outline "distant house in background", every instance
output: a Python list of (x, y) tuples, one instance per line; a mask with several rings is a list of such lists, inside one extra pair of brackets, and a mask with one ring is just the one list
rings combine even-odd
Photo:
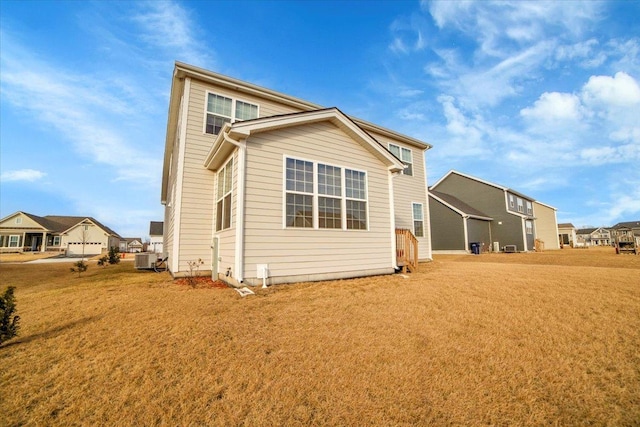
[(150, 235), (149, 251), (156, 253), (163, 253), (163, 221), (151, 221), (150, 224), (149, 237)]
[(488, 251), (491, 240), (491, 224), (492, 218), (470, 206), (451, 195), (432, 190), (429, 193), (429, 206), (431, 217), (432, 245), (434, 249), (440, 252), (468, 252), (471, 243), (480, 242), (481, 251)]
[[(470, 250), (469, 246), (461, 248), (462, 244), (479, 243), (484, 250), (500, 250), (504, 248), (520, 251), (531, 251), (535, 249), (536, 238), (542, 240), (546, 249), (559, 249), (555, 208), (539, 202), (512, 189), (452, 170), (430, 187), (430, 206), (435, 209), (431, 214), (431, 230), (433, 236), (437, 236), (433, 241), (433, 251), (448, 250), (452, 248)], [(539, 218), (536, 209), (540, 212)]]
[(56, 216), (50, 215), (42, 217), (24, 212), (17, 212), (0, 220), (0, 252), (14, 252), (35, 251), (44, 252), (50, 251), (63, 252), (70, 256), (101, 254), (108, 251), (111, 246), (117, 247), (121, 237), (113, 230), (91, 217), (67, 216)]
[(622, 222), (618, 223), (609, 229), (611, 237), (612, 243), (619, 241), (635, 241), (636, 245), (640, 245), (640, 221), (632, 221), (630, 222)]
[(580, 229), (576, 231), (576, 244), (573, 246), (608, 246), (612, 244), (612, 240), (610, 231), (602, 226), (597, 228), (588, 228)]
[(136, 237), (134, 238), (123, 238), (120, 242), (119, 246), (120, 252), (138, 253), (143, 251), (143, 243), (141, 238)]
[(573, 246), (576, 241), (577, 236), (576, 235), (576, 229), (574, 225), (570, 223), (559, 223), (558, 226), (558, 235), (561, 245), (568, 245)]

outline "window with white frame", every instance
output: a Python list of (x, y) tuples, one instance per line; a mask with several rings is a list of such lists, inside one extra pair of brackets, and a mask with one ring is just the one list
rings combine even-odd
[(527, 214), (530, 215), (532, 215), (532, 203), (530, 201), (526, 201)]
[(59, 246), (60, 244), (60, 236), (54, 236), (53, 239), (53, 246)]
[(510, 194), (509, 197), (509, 205), (511, 209), (514, 209), (515, 207), (515, 203), (514, 196)]
[(207, 92), (205, 129), (205, 133), (217, 135), (225, 123), (258, 118), (258, 105), (252, 104), (216, 94)]
[(216, 231), (220, 231), (231, 227), (231, 213), (233, 178), (233, 156), (223, 168), (218, 171), (217, 176), (216, 214)]
[(524, 212), (523, 201), (521, 198), (517, 198), (517, 208), (518, 212)]
[(531, 220), (527, 220), (526, 222), (525, 220), (526, 230), (526, 234), (533, 234), (533, 223)]
[(22, 224), (22, 217), (16, 217), (15, 219), (15, 223), (18, 224)]
[(285, 227), (360, 230), (367, 230), (367, 212), (366, 173), (337, 166), (290, 158), (285, 159)]
[(424, 237), (424, 226), (423, 205), (420, 203), (413, 203), (412, 206), (413, 215), (414, 235), (417, 237)]
[(393, 144), (389, 144), (389, 151), (396, 157), (401, 160), (406, 167), (403, 171), (403, 175), (413, 176), (412, 165), (412, 150)]
[(20, 237), (19, 235), (10, 235), (9, 238), (9, 247), (19, 247)]

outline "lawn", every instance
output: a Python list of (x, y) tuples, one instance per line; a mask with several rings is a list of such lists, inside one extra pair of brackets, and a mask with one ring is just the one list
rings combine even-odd
[(436, 256), (434, 262), (421, 264), (418, 273), (339, 281), (275, 286), (242, 299), (233, 289), (195, 288), (173, 282), (166, 273), (137, 272), (129, 262), (103, 268), (93, 264), (80, 278), (69, 272), (70, 264), (0, 264), (0, 290), (14, 284), (22, 327), (20, 336), (0, 347), (0, 425), (386, 425), (640, 425), (640, 256), (614, 254), (610, 248), (603, 250), (564, 250), (539, 253), (468, 256)]

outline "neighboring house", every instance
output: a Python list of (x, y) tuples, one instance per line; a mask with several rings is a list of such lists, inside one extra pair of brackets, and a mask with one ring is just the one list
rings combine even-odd
[(149, 237), (150, 235), (149, 250), (150, 252), (159, 253), (163, 253), (163, 222), (159, 221), (150, 221)]
[(636, 235), (640, 235), (640, 221), (632, 221), (628, 222), (621, 222), (616, 224), (609, 229), (612, 241), (616, 239), (616, 237), (626, 237), (630, 238)]
[(431, 219), (431, 236), (433, 249), (442, 252), (469, 252), (471, 243), (479, 243), (482, 251), (488, 251), (491, 244), (491, 229), (490, 222), (494, 219), (477, 210), (451, 195), (432, 190), (429, 193), (429, 208)]
[(50, 215), (42, 217), (24, 212), (17, 212), (0, 220), (0, 252), (47, 251), (54, 251), (63, 252), (70, 256), (87, 255), (93, 255), (105, 252), (112, 246), (117, 246), (121, 238), (117, 233), (91, 217), (65, 216), (56, 216)]
[(535, 228), (536, 238), (543, 242), (545, 250), (556, 250), (560, 249), (559, 236), (556, 212), (556, 208), (550, 206), (539, 201), (533, 201), (533, 210), (535, 218)]
[(560, 242), (562, 246), (567, 245), (573, 246), (577, 240), (576, 229), (574, 225), (570, 223), (559, 223), (558, 226), (558, 235)]
[[(495, 251), (507, 246), (514, 247), (518, 251), (531, 251), (535, 249), (535, 240), (542, 237), (536, 233), (539, 226), (543, 230), (542, 234), (547, 240), (551, 240), (548, 245), (545, 240), (545, 247), (557, 248), (557, 226), (555, 222), (555, 209), (549, 206), (538, 202), (538, 208), (541, 212), (540, 225), (536, 224), (537, 218), (534, 209), (535, 200), (512, 189), (489, 182), (457, 171), (452, 170), (439, 180), (430, 188), (430, 192), (439, 195), (440, 201), (444, 201), (442, 194), (451, 196), (477, 211), (481, 213), (483, 217), (489, 220), (489, 231), (488, 240), (491, 244), (490, 248)], [(435, 210), (431, 215), (431, 228), (433, 234), (436, 228), (446, 228), (448, 236), (459, 235), (466, 232), (461, 230), (462, 225), (457, 225), (458, 231), (451, 230), (448, 218), (436, 216)], [(439, 239), (433, 242), (433, 250), (447, 250), (453, 244)], [(487, 247), (487, 238), (486, 234), (481, 238), (486, 251)], [(450, 206), (455, 205), (449, 200)]]
[(576, 231), (576, 240), (577, 244), (574, 246), (608, 246), (612, 244), (612, 239), (609, 230), (603, 227), (596, 228), (588, 228), (580, 229)]
[(160, 201), (165, 205), (164, 234), (164, 252), (168, 254), (169, 269), (174, 276), (188, 275), (189, 263), (200, 259), (204, 264), (200, 271), (211, 271), (213, 276), (234, 284), (260, 284), (266, 275), (269, 284), (342, 278), (392, 273), (404, 263), (413, 260), (396, 236), (416, 237), (419, 259), (428, 260), (431, 256), (425, 163), (425, 154), (431, 145), (388, 129), (346, 115), (337, 108), (327, 108), (258, 86), (185, 64), (176, 62), (171, 90)]
[(119, 246), (120, 252), (138, 253), (143, 251), (144, 243), (143, 245), (142, 239), (138, 237), (134, 238), (128, 237), (130, 238), (124, 238), (120, 241)]

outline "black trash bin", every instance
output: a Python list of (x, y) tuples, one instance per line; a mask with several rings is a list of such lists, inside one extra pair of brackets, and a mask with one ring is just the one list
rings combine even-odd
[(470, 244), (471, 248), (471, 252), (476, 255), (479, 255), (480, 253), (480, 247), (481, 243), (479, 242), (473, 242)]

